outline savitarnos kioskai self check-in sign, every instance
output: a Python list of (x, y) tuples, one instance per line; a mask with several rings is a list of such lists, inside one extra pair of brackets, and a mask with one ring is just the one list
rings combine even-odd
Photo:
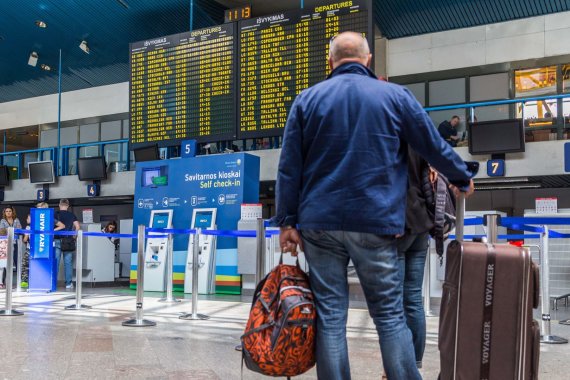
[[(259, 157), (244, 153), (235, 153), (137, 163), (135, 182), (135, 193), (133, 219), (134, 230), (140, 224), (156, 224), (151, 215), (171, 213), (172, 229), (190, 229), (193, 223), (193, 215), (203, 217), (208, 214), (207, 223), (200, 219), (194, 221), (195, 226), (204, 229), (214, 227), (218, 230), (236, 230), (241, 214), (241, 203), (257, 203), (259, 198)], [(210, 292), (235, 294), (240, 292), (240, 276), (237, 270), (237, 238), (218, 236), (213, 246), (212, 267), (210, 273), (214, 278), (215, 286), (209, 286)], [(173, 244), (173, 278), (174, 288), (180, 290), (184, 289), (185, 275), (190, 264), (188, 258), (189, 234), (175, 234)], [(154, 268), (160, 268), (160, 277), (164, 269), (161, 253), (164, 249), (157, 245), (155, 258), (151, 253), (145, 263), (145, 284), (158, 271)], [(137, 264), (136, 245), (132, 245), (131, 284), (135, 285)], [(203, 255), (199, 266), (208, 266)]]

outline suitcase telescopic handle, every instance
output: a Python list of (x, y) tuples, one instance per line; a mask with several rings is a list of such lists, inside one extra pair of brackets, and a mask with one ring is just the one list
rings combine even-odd
[(463, 241), (464, 235), (465, 208), (465, 193), (460, 191), (457, 199), (456, 210), (455, 233), (455, 239), (458, 241)]

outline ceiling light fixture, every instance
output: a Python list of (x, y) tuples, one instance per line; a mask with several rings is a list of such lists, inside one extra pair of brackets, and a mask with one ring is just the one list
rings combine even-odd
[(47, 71), (51, 71), (51, 67), (49, 65), (45, 64), (41, 64), (40, 67), (43, 70)]
[(80, 42), (79, 48), (87, 54), (91, 53), (90, 52), (90, 49), (85, 40), (84, 40)]
[(36, 20), (34, 24), (40, 28), (46, 28), (47, 26), (47, 25), (44, 21), (38, 20)]
[(117, 0), (121, 6), (122, 6), (126, 9), (129, 9), (130, 7), (128, 3), (124, 0)]
[(28, 65), (35, 67), (36, 67), (37, 63), (39, 57), (37, 52), (33, 51), (30, 54), (28, 62)]

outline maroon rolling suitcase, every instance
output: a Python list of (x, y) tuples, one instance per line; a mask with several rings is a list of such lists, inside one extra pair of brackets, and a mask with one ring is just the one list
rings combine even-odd
[(533, 380), (538, 378), (540, 334), (538, 323), (533, 320), (532, 310), (538, 306), (539, 296), (539, 280), (538, 269), (527, 249), (505, 244), (462, 242), (463, 213), (465, 201), (462, 195), (457, 210), (458, 240), (451, 242), (447, 248), (445, 275), (440, 313), (439, 336), (439, 345), (441, 365), (441, 380), (469, 380), (473, 379), (502, 380)]

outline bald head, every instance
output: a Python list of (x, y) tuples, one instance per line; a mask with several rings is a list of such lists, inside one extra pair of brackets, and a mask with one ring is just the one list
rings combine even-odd
[(371, 56), (369, 47), (367, 41), (361, 34), (353, 32), (343, 32), (336, 36), (330, 45), (329, 52), (329, 64), (332, 70), (345, 63), (352, 62), (357, 62), (369, 67), (371, 60)]

